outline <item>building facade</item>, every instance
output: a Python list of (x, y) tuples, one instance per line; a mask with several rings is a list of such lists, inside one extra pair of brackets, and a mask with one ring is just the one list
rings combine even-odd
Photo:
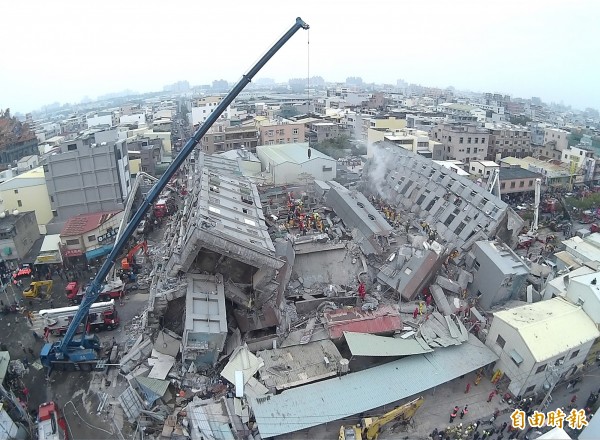
[(263, 173), (270, 183), (277, 184), (297, 183), (302, 182), (303, 176), (310, 176), (314, 179), (319, 180), (326, 181), (335, 179), (337, 171), (337, 161), (334, 159), (314, 149), (310, 149), (308, 143), (299, 143), (297, 144), (283, 144), (268, 146), (259, 146), (257, 149), (257, 155), (261, 162), (263, 170)]
[(550, 128), (546, 127), (544, 130), (544, 134), (543, 145), (539, 145), (533, 150), (535, 157), (539, 156), (559, 160), (561, 159), (563, 150), (568, 149), (568, 137), (569, 133), (568, 131), (556, 128)]
[(477, 241), (469, 253), (469, 259), (473, 272), (473, 282), (467, 287), (471, 296), (478, 298), (478, 305), (485, 310), (495, 305), (500, 304), (517, 297), (529, 273), (528, 267), (510, 248), (499, 242)]
[(451, 124), (437, 124), (432, 130), (430, 134), (432, 140), (439, 142), (443, 145), (444, 155), (443, 160), (458, 160), (466, 163), (477, 160), (485, 160), (488, 154), (489, 132), (475, 125)]
[(518, 167), (501, 167), (499, 171), (500, 191), (502, 195), (509, 194), (526, 194), (528, 193), (535, 194), (535, 179), (543, 179), (543, 175)]
[(47, 157), (44, 166), (44, 170), (53, 216), (62, 221), (80, 214), (123, 209), (123, 203), (129, 194), (131, 182), (126, 141), (94, 146), (89, 146), (65, 144), (61, 146), (62, 153)]
[(516, 396), (529, 396), (537, 392), (544, 392), (560, 381), (567, 379), (576, 372), (583, 363), (593, 343), (600, 333), (593, 322), (580, 307), (574, 305), (561, 298), (554, 298), (549, 300), (521, 306), (495, 313), (486, 340), (486, 345), (498, 355), (499, 359), (493, 369), (502, 373), (509, 392)]
[(61, 243), (64, 255), (68, 257), (72, 257), (85, 256), (88, 261), (108, 254), (112, 249), (123, 215), (123, 211), (114, 211), (112, 212), (101, 212), (74, 216), (67, 220), (60, 234)]
[(259, 130), (253, 126), (240, 126), (226, 127), (222, 125), (218, 125), (210, 130), (201, 140), (202, 151), (207, 154), (212, 154), (216, 152), (220, 152), (244, 148), (254, 153), (259, 142)]
[[(36, 217), (34, 211), (22, 212), (16, 210), (11, 212), (7, 211), (0, 212), (0, 257), (5, 266), (10, 269), (16, 268), (19, 262), (23, 260), (33, 245), (41, 236), (39, 231)], [(23, 261), (32, 264), (34, 261)]]
[(499, 158), (509, 156), (521, 158), (531, 155), (530, 130), (525, 127), (510, 125), (512, 124), (485, 124), (489, 132), (488, 160), (496, 160)]
[(118, 112), (105, 111), (107, 112), (101, 112), (87, 116), (86, 120), (87, 128), (90, 128), (98, 126), (107, 126), (112, 127), (118, 125), (119, 121)]
[(289, 143), (297, 143), (305, 141), (306, 133), (306, 128), (304, 124), (276, 124), (274, 125), (262, 125), (259, 129), (259, 145), (271, 145)]
[(45, 225), (53, 219), (53, 215), (44, 172), (42, 167), (39, 167), (19, 175), (0, 184), (0, 206), (2, 210), (34, 211), (37, 219), (40, 233), (46, 234)]
[[(191, 111), (189, 115), (190, 121), (193, 126), (206, 122), (206, 120), (224, 98), (217, 96), (208, 96), (206, 97), (196, 98), (191, 101)], [(231, 108), (230, 105), (220, 117), (221, 120), (226, 120), (230, 118)]]

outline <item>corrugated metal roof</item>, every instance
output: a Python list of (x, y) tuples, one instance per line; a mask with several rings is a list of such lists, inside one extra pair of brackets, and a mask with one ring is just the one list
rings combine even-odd
[(273, 396), (250, 399), (260, 433), (263, 438), (286, 434), (354, 415), (416, 395), (422, 392), (496, 361), (498, 357), (474, 336), (470, 334), (468, 343), (437, 350), (432, 353), (412, 356), (362, 371), (288, 390)]
[(552, 299), (522, 306), (494, 313), (494, 320), (499, 319), (517, 331), (523, 339), (535, 360), (539, 362), (543, 361), (570, 350), (598, 337), (600, 333), (591, 319), (580, 307), (572, 304), (559, 297)]
[(305, 142), (306, 143), (293, 143), (257, 146), (257, 152), (266, 156), (272, 160), (276, 164), (280, 164), (288, 162), (296, 164), (302, 164), (318, 158), (337, 162), (332, 158), (312, 148), (310, 158), (308, 157), (309, 143)]
[(430, 348), (425, 348), (414, 339), (399, 339), (362, 333), (344, 332), (344, 336), (353, 356), (402, 356), (420, 354), (434, 351)]
[(325, 313), (324, 317), (329, 334), (331, 339), (337, 339), (342, 337), (344, 331), (379, 334), (393, 332), (402, 328), (402, 322), (397, 307), (392, 305), (384, 305), (372, 311), (363, 311), (358, 308), (340, 309)]
[(136, 379), (139, 384), (146, 395), (147, 398), (153, 402), (164, 395), (169, 385), (170, 381), (140, 376), (136, 377)]

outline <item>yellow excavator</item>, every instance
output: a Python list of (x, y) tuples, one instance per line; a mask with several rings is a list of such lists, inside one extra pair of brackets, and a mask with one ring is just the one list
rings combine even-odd
[(384, 425), (397, 419), (403, 424), (408, 424), (424, 401), (424, 397), (420, 397), (403, 405), (399, 406), (380, 417), (374, 418), (362, 418), (360, 425), (348, 426), (341, 426), (339, 434), (339, 440), (373, 440), (377, 439), (380, 432)]
[(45, 299), (50, 298), (52, 292), (53, 282), (52, 280), (43, 280), (41, 281), (35, 281), (31, 282), (28, 289), (22, 292), (25, 298), (38, 298), (42, 293)]

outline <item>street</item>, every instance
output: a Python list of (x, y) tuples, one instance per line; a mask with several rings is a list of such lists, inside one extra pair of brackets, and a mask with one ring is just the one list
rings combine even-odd
[[(65, 416), (71, 439), (105, 439), (124, 438), (114, 423), (123, 419), (111, 412), (113, 407), (109, 404), (112, 397), (108, 399), (102, 412), (98, 411), (99, 397), (103, 391), (116, 397), (129, 385), (119, 374), (115, 367), (110, 367), (107, 374), (101, 373), (65, 372), (55, 371), (48, 379), (38, 357), (44, 341), (34, 338), (32, 328), (23, 314), (15, 314), (0, 315), (0, 331), (3, 335), (2, 342), (11, 355), (11, 361), (17, 360), (26, 361), (29, 367), (19, 381), (19, 389), (15, 390), (15, 394), (24, 399), (23, 388), (28, 390), (28, 410), (33, 414), (40, 404), (52, 400), (56, 401)], [(117, 309), (121, 322), (116, 330), (100, 332), (98, 336), (103, 344), (112, 344), (113, 337), (117, 344), (124, 344), (132, 335), (125, 332), (125, 327), (143, 311), (147, 304), (148, 292), (139, 290), (128, 293), (122, 305), (116, 302)], [(55, 308), (69, 306), (65, 293), (66, 281), (55, 275), (53, 279), (53, 292), (51, 297)], [(23, 302), (28, 310), (35, 311), (51, 308), (49, 300), (34, 299)], [(13, 296), (11, 288), (19, 299), (21, 290), (15, 286), (9, 286), (8, 291), (9, 298)], [(31, 278), (23, 278), (24, 289), (29, 283)], [(93, 273), (83, 273), (89, 279)], [(51, 337), (50, 341), (57, 339)]]

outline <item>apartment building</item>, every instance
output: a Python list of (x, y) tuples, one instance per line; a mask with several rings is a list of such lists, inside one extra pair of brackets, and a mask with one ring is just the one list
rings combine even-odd
[(486, 124), (485, 128), (489, 130), (490, 136), (489, 135), (488, 160), (496, 160), (500, 158), (509, 156), (520, 158), (530, 156), (532, 150), (531, 145), (530, 130), (525, 127), (508, 124)]
[[(16, 268), (18, 263), (22, 262), (22, 260), (30, 250), (35, 242), (40, 238), (40, 233), (38, 229), (38, 223), (34, 211), (22, 212), (15, 210), (0, 212), (0, 251), (1, 265), (7, 268), (12, 269)], [(33, 261), (26, 261), (30, 263)]]
[(406, 119), (402, 119), (387, 115), (385, 116), (375, 116), (368, 118), (362, 118), (362, 137), (363, 141), (368, 142), (369, 129), (377, 129), (391, 131), (399, 130), (405, 128), (406, 128)]
[(590, 149), (579, 147), (571, 146), (573, 147), (568, 147), (562, 151), (561, 162), (574, 167), (579, 170), (586, 165), (586, 159), (592, 159), (594, 154)]
[(244, 148), (254, 154), (259, 141), (259, 131), (254, 125), (248, 126), (239, 126), (227, 127), (223, 123), (212, 127), (206, 135), (202, 138), (201, 142), (202, 150), (207, 154), (212, 154), (216, 152), (228, 151), (234, 149)]
[(273, 124), (261, 125), (259, 129), (259, 141), (258, 145), (269, 145), (289, 143), (297, 143), (305, 141), (306, 132), (306, 128), (304, 124), (297, 123), (295, 124)]
[(97, 113), (88, 115), (86, 119), (87, 128), (90, 128), (98, 126), (107, 126), (112, 127), (118, 125), (119, 121), (119, 117), (118, 112), (114, 111), (105, 111)]
[[(191, 111), (188, 117), (191, 119), (191, 122), (194, 126), (205, 122), (206, 120), (223, 99), (223, 97), (215, 96), (208, 96), (206, 97), (196, 98), (191, 101)], [(225, 120), (230, 118), (231, 106), (228, 106), (225, 112), (221, 115), (220, 119)]]
[(11, 211), (18, 210), (23, 212), (30, 211), (34, 211), (38, 222), (39, 232), (45, 234), (46, 230), (45, 225), (52, 220), (53, 216), (46, 182), (44, 174), (43, 168), (40, 166), (0, 183), (0, 211), (10, 210)]
[(538, 156), (554, 159), (561, 160), (563, 150), (568, 149), (568, 135), (570, 134), (568, 131), (556, 128), (548, 128), (544, 128), (544, 134), (543, 145), (536, 146), (533, 151), (535, 156), (540, 157)]
[(443, 148), (442, 143), (430, 140), (427, 132), (411, 129), (396, 130), (395, 132), (371, 129), (369, 131), (369, 141), (367, 145), (367, 156), (372, 157), (374, 150), (374, 144), (378, 142), (383, 142), (387, 145), (395, 145), (410, 151), (416, 154), (435, 160), (441, 160), (443, 155)]
[(486, 111), (472, 105), (455, 103), (445, 103), (438, 105), (436, 110), (447, 115), (447, 119), (454, 122), (473, 123), (486, 121)]
[(340, 130), (337, 124), (333, 122), (321, 121), (317, 122), (314, 122), (309, 125), (309, 130), (306, 134), (305, 139), (311, 144), (316, 143), (320, 143), (326, 140), (330, 139), (334, 139), (340, 136)]
[(432, 140), (442, 143), (444, 154), (442, 160), (452, 159), (467, 163), (471, 161), (482, 160), (486, 160), (489, 140), (489, 131), (475, 125), (451, 124), (446, 123), (442, 124), (437, 124), (432, 130), (430, 136)]
[(80, 214), (123, 209), (123, 202), (129, 194), (131, 182), (126, 141), (122, 140), (117, 142), (104, 142), (100, 144), (84, 144), (82, 138), (74, 142), (66, 142), (61, 145), (59, 154), (50, 155), (45, 159), (44, 170), (53, 216), (62, 221)]

